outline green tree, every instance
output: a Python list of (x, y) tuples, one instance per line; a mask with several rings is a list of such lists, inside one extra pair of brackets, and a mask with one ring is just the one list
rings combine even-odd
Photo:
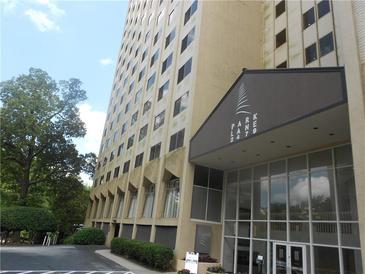
[(51, 210), (55, 216), (57, 221), (57, 230), (61, 232), (61, 234), (68, 235), (72, 233), (74, 228), (73, 224), (80, 224), (84, 221), (88, 203), (89, 199), (90, 189), (83, 185), (78, 178), (68, 177), (56, 184), (50, 185), (49, 200), (49, 206)]
[(90, 173), (90, 166), (96, 155), (79, 155), (72, 138), (79, 138), (85, 135), (85, 127), (79, 116), (77, 104), (86, 99), (86, 92), (81, 87), (81, 82), (77, 79), (71, 79), (67, 81), (61, 81), (57, 84), (46, 72), (39, 69), (31, 68), (28, 75), (22, 75), (0, 83), (0, 96), (2, 103), (0, 116), (1, 128), (0, 138), (1, 154), (1, 189), (8, 192), (12, 190), (19, 194), (19, 204), (24, 205), (32, 204), (29, 193), (33, 190), (37, 193), (44, 191), (44, 185), (64, 184), (66, 178), (77, 178), (82, 170)]

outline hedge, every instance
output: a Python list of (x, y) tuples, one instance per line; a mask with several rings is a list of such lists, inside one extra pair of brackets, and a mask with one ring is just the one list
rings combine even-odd
[(72, 235), (71, 239), (68, 239), (69, 243), (83, 245), (103, 245), (105, 242), (105, 236), (103, 231), (99, 229), (90, 227), (91, 228), (84, 228), (78, 231), (74, 234)]
[(1, 231), (21, 231), (23, 230), (35, 232), (52, 232), (56, 230), (56, 221), (52, 213), (47, 210), (48, 209), (43, 208), (27, 207), (16, 206), (10, 207), (1, 208), (0, 214), (1, 218)]
[(173, 251), (172, 249), (162, 245), (153, 243), (140, 241), (136, 240), (130, 240), (122, 238), (114, 238), (111, 243), (111, 252), (120, 255), (124, 255), (136, 260), (146, 265), (159, 270), (166, 270), (170, 268), (171, 261), (173, 258)]

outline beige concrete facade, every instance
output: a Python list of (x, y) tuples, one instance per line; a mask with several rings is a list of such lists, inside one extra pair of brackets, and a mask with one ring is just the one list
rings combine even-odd
[[(116, 224), (120, 226), (118, 236), (123, 236), (124, 231), (132, 227), (130, 238), (137, 238), (138, 228), (150, 227), (149, 241), (154, 242), (161, 236), (162, 228), (173, 228), (176, 232), (174, 247), (176, 259), (184, 259), (185, 252), (194, 250), (197, 225), (211, 226), (212, 237), (209, 254), (221, 262), (223, 223), (191, 219), (191, 210), (194, 174), (194, 165), (189, 162), (189, 144), (190, 140), (240, 74), (243, 68), (275, 68), (285, 63), (286, 68), (296, 68), (330, 66), (345, 66), (349, 115), (357, 195), (362, 254), (365, 254), (365, 204), (362, 198), (365, 194), (365, 52), (364, 1), (330, 1), (330, 12), (318, 17), (318, 1), (285, 1), (285, 10), (280, 16), (276, 16), (276, 6), (281, 1), (171, 1), (167, 0), (155, 1), (131, 0), (114, 80), (105, 128), (98, 160), (100, 164), (96, 172), (85, 222), (86, 226), (99, 226), (107, 232), (107, 246), (115, 235)], [(177, 214), (166, 218), (167, 188), (171, 178), (178, 178), (179, 189)], [(321, 55), (320, 40), (331, 32), (333, 39), (333, 50)], [(144, 217), (148, 188), (154, 186), (154, 196), (151, 215)], [(316, 21), (304, 29), (302, 17), (309, 9), (314, 9)], [(170, 152), (171, 136), (184, 129), (183, 142)], [(191, 72), (178, 82), (180, 68), (191, 58)], [(186, 108), (176, 114), (176, 102), (188, 92)], [(306, 50), (313, 44), (316, 50), (316, 58), (308, 61)], [(159, 156), (150, 160), (151, 148), (161, 142)], [(276, 36), (285, 30), (285, 42), (276, 47)], [(164, 122), (154, 130), (156, 117), (164, 111)], [(189, 36), (190, 40), (185, 50), (181, 50), (183, 40), (194, 29), (194, 34)], [(160, 99), (159, 89), (169, 80), (168, 89)], [(135, 167), (136, 156), (143, 153), (142, 165)], [(139, 141), (140, 130), (147, 124), (146, 136)], [(164, 72), (163, 63), (172, 53), (172, 59)], [(175, 36), (166, 47), (166, 39), (174, 30)], [(128, 138), (134, 136), (133, 145), (127, 149)], [(130, 161), (129, 171), (123, 172), (126, 161)], [(151, 58), (158, 50), (158, 56), (151, 66)], [(149, 110), (143, 112), (147, 101), (151, 101)], [(194, 10), (194, 4), (196, 8), (186, 21), (187, 11)], [(132, 126), (132, 115), (138, 112)], [(128, 124), (125, 132), (121, 133), (124, 124)], [(114, 177), (116, 167), (120, 173)], [(117, 149), (123, 144), (119, 154)], [(134, 193), (138, 193), (133, 203)], [(135, 208), (131, 210), (132, 203)]]

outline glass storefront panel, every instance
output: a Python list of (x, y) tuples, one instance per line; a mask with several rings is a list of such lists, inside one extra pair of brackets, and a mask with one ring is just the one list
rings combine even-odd
[(237, 172), (230, 172), (228, 175), (227, 185), (226, 189), (226, 202), (225, 215), (225, 219), (236, 219), (236, 210), (237, 190)]
[(339, 220), (358, 220), (357, 208), (357, 204), (355, 184), (354, 174), (353, 167), (347, 167), (345, 168), (340, 168), (336, 169), (336, 183), (338, 196), (338, 200)]
[(295, 242), (309, 242), (309, 225), (308, 223), (300, 222), (294, 222), (289, 224), (290, 229), (289, 234), (289, 240)]
[(208, 189), (198, 186), (193, 186), (192, 201), (191, 214), (191, 218), (200, 219), (205, 219), (206, 210), (207, 190)]
[(223, 265), (226, 271), (229, 272), (233, 272), (234, 270), (234, 263), (235, 245), (235, 239), (233, 238), (224, 238), (223, 251)]
[(253, 238), (267, 239), (267, 222), (254, 222), (253, 225)]
[(241, 237), (250, 237), (250, 222), (239, 222), (238, 225), (238, 236)]
[[(280, 245), (286, 247), (287, 262), (293, 263), (289, 258), (293, 247), (302, 252), (303, 258), (299, 256), (297, 262), (297, 269), (290, 269), (296, 273), (302, 273), (325, 274), (340, 273), (340, 260), (343, 267), (341, 274), (362, 273), (361, 266), (361, 256), (358, 250), (360, 245), (355, 183), (352, 164), (350, 146), (343, 146), (290, 158), (232, 172), (225, 187), (231, 222), (226, 216), (225, 229), (225, 236), (230, 235), (236, 242), (236, 265), (233, 273), (244, 273), (249, 271), (246, 261), (245, 248), (249, 248), (251, 239), (251, 273), (273, 273), (275, 259), (274, 246)], [(262, 268), (257, 262), (258, 255), (264, 257), (264, 264)], [(238, 187), (234, 184), (237, 180), (238, 171)], [(270, 250), (265, 249), (269, 243)]]
[(357, 223), (342, 223), (340, 224), (341, 242), (342, 246), (355, 247), (360, 247), (360, 243), (359, 226)]
[(285, 241), (286, 241), (287, 237), (287, 223), (283, 222), (271, 222), (270, 225), (270, 239)]
[(261, 181), (257, 181), (253, 183), (253, 219), (256, 220), (266, 220), (267, 218), (268, 202), (268, 197), (269, 183), (268, 179), (262, 179)]
[(249, 274), (249, 262), (250, 244), (250, 240), (240, 239), (238, 239), (237, 244), (237, 266), (236, 273), (241, 272), (239, 273), (245, 274)]
[(361, 256), (361, 252), (360, 250), (356, 250), (343, 248), (342, 251), (344, 274), (361, 274), (363, 273)]
[(336, 220), (335, 202), (334, 191), (334, 186), (333, 169), (320, 169), (322, 170), (312, 171), (310, 179), (311, 181), (311, 192), (312, 212), (312, 216), (313, 220)]
[[(267, 245), (266, 241), (261, 241), (253, 240), (252, 243), (252, 251), (253, 249), (252, 258), (252, 273), (255, 274), (262, 274), (267, 272)], [(263, 264), (258, 264), (257, 262), (258, 256), (262, 256), (263, 258)]]
[(327, 247), (319, 246), (314, 246), (314, 266), (315, 274), (336, 274), (340, 273), (338, 248)]
[(286, 192), (286, 188), (287, 180), (286, 176), (274, 175), (276, 176), (271, 176), (270, 185), (270, 218), (273, 220), (285, 220), (286, 218), (286, 201), (287, 197)]
[(208, 201), (207, 216), (207, 220), (211, 221), (220, 222), (221, 220), (221, 208), (222, 192), (211, 189), (209, 189), (208, 192)]
[(251, 187), (252, 183), (251, 176), (251, 169), (246, 169), (239, 172), (239, 219), (242, 220), (249, 220), (251, 217)]
[(338, 243), (337, 224), (335, 223), (314, 223), (312, 224), (313, 228), (313, 242), (318, 244), (322, 244), (337, 245)]
[(293, 175), (289, 175), (289, 216), (291, 220), (308, 220), (309, 216), (309, 207), (308, 203), (309, 193), (309, 184), (308, 175), (305, 173), (301, 173)]

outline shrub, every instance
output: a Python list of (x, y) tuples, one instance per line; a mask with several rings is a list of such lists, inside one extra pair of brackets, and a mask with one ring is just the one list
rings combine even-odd
[(71, 235), (69, 236), (64, 239), (63, 240), (63, 244), (68, 245), (70, 245), (74, 243), (74, 240), (73, 235)]
[(103, 231), (99, 229), (95, 228), (83, 228), (72, 235), (73, 239), (72, 242), (73, 244), (86, 245), (103, 245), (105, 242), (105, 236)]
[(209, 267), (208, 266), (207, 271), (215, 273), (225, 273), (225, 269), (223, 267), (219, 265), (220, 266), (215, 266)]
[(15, 206), (11, 207), (1, 208), (0, 214), (1, 218), (1, 231), (20, 231), (24, 230), (34, 232), (52, 232), (56, 230), (56, 221), (54, 217), (48, 210), (44, 208), (28, 207)]
[(190, 274), (190, 270), (186, 269), (181, 269), (183, 270), (179, 270), (178, 273), (179, 274)]
[(125, 255), (142, 263), (156, 269), (161, 270), (167, 270), (170, 266), (171, 261), (173, 258), (173, 250), (165, 246), (153, 243), (146, 242), (135, 240), (130, 240), (122, 238), (114, 238), (111, 243), (111, 252), (120, 255)]

